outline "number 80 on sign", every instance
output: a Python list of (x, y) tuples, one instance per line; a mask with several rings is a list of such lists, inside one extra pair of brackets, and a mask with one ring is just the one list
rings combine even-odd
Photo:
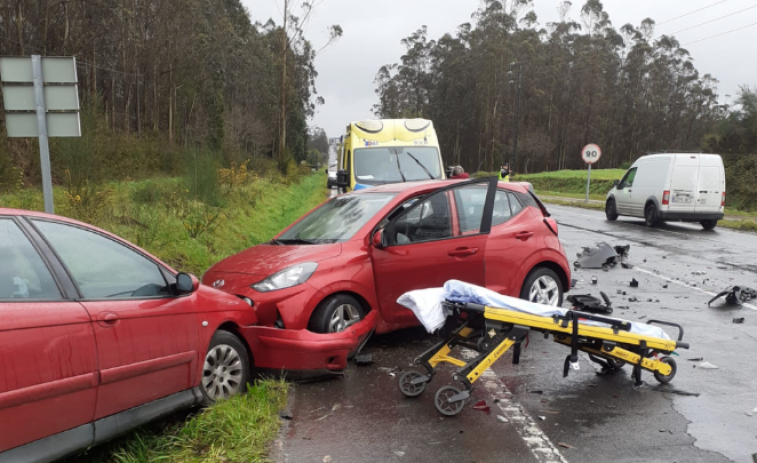
[(581, 155), (584, 162), (590, 165), (596, 163), (600, 159), (601, 155), (601, 150), (599, 146), (595, 144), (589, 144), (584, 146), (581, 152)]

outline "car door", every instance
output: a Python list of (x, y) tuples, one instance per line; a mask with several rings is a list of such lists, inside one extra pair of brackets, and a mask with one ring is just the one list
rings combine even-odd
[(37, 236), (33, 230), (28, 230), (22, 218), (0, 217), (0, 461), (14, 461), (22, 455), (26, 457), (42, 455), (35, 450), (20, 446), (56, 434), (66, 437), (50, 443), (44, 457), (62, 456), (74, 449), (85, 447), (92, 443), (91, 423), (94, 417), (98, 379), (95, 341), (90, 318), (82, 306), (74, 300), (71, 283), (60, 280), (62, 268), (50, 254), (44, 244), (34, 240)]
[(199, 330), (194, 303), (196, 299), (195, 295), (174, 296), (173, 277), (165, 268), (126, 243), (91, 229), (70, 224), (44, 220), (34, 220), (35, 225), (60, 258), (78, 289), (82, 303), (92, 319), (98, 353), (101, 384), (99, 388), (95, 418), (99, 419), (136, 406), (192, 388), (196, 381), (199, 343)]
[(633, 184), (637, 171), (637, 167), (633, 167), (626, 173), (616, 189), (615, 197), (618, 214), (631, 215), (633, 208), (632, 204), (633, 200)]
[(504, 190), (497, 190), (494, 203), (492, 224), (492, 228), (487, 241), (485, 261), (486, 267), (486, 287), (499, 293), (519, 298), (518, 290), (523, 282), (521, 281), (522, 265), (533, 253), (537, 249), (543, 246), (543, 233), (546, 228), (542, 222), (534, 217), (533, 211), (524, 204), (519, 195), (513, 192)]
[(405, 323), (414, 321), (414, 314), (396, 302), (400, 295), (411, 290), (443, 286), (447, 280), (456, 279), (479, 285), (484, 285), (484, 253), (491, 222), (495, 181), (472, 181), (445, 188), (418, 200), (398, 217), (390, 221), (383, 229), (387, 237), (388, 247), (372, 247), (370, 251), (373, 264), (377, 295), (384, 320), (390, 323)]

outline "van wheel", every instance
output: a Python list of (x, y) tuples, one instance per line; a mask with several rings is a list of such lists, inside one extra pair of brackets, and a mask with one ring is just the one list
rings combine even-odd
[(606, 214), (606, 219), (609, 221), (613, 221), (617, 220), (618, 216), (615, 200), (613, 199), (608, 199), (606, 202), (605, 212)]
[(714, 219), (709, 219), (711, 220), (704, 220), (700, 222), (700, 223), (704, 230), (710, 231), (714, 229), (717, 226), (718, 220)]
[(227, 331), (220, 330), (215, 333), (210, 342), (204, 363), (200, 387), (203, 405), (211, 405), (217, 401), (227, 399), (234, 395), (246, 392), (250, 374), (251, 364), (246, 347), (235, 335)]
[(650, 227), (656, 227), (659, 223), (659, 218), (657, 210), (655, 204), (649, 204), (645, 209), (645, 221), (646, 225)]
[(342, 332), (350, 326), (360, 322), (365, 316), (365, 311), (359, 301), (353, 297), (345, 294), (337, 294), (329, 297), (322, 301), (316, 309), (311, 317), (308, 328), (315, 333), (333, 333)]

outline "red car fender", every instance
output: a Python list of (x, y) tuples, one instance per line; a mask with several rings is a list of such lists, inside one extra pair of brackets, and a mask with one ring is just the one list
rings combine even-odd
[(566, 292), (570, 290), (570, 283), (571, 275), (570, 268), (565, 265), (566, 259), (559, 251), (548, 248), (544, 248), (530, 255), (522, 264), (517, 279), (517, 290), (514, 294), (519, 296), (523, 284), (529, 273), (537, 266), (546, 262), (560, 267), (564, 273), (568, 283), (566, 288), (563, 280), (563, 291)]

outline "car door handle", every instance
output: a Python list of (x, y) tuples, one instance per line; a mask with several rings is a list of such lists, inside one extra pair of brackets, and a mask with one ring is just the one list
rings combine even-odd
[(528, 231), (524, 231), (517, 233), (515, 236), (516, 239), (525, 241), (527, 240), (534, 235), (534, 232)]
[(120, 318), (117, 314), (110, 312), (101, 313), (98, 317), (98, 325), (105, 327), (112, 327), (116, 326), (119, 322)]
[(459, 257), (464, 257), (476, 254), (478, 252), (478, 248), (461, 247), (456, 249), (448, 251), (448, 256)]

